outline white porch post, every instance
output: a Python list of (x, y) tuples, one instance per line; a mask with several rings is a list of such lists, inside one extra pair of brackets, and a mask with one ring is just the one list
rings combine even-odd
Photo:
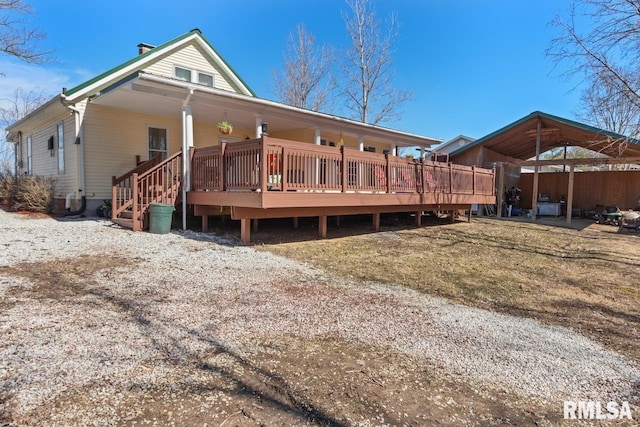
[(364, 138), (363, 136), (359, 136), (359, 151), (364, 151)]
[(261, 116), (256, 116), (256, 138), (260, 138), (262, 135), (262, 120)]
[(183, 102), (182, 115), (182, 131), (183, 129), (182, 148), (183, 155), (182, 162), (183, 169), (182, 178), (182, 230), (186, 232), (187, 226), (187, 193), (190, 189), (190, 149), (194, 146), (193, 131), (193, 122), (192, 111), (190, 103), (190, 99), (194, 90), (190, 90), (189, 94), (184, 103)]
[(398, 154), (398, 148), (397, 144), (393, 144), (392, 147), (392, 154), (393, 156), (397, 156)]
[(420, 146), (420, 159), (424, 159), (425, 157), (425, 148), (424, 146)]
[(320, 128), (316, 128), (315, 131), (314, 139), (315, 145), (321, 145), (321, 132)]

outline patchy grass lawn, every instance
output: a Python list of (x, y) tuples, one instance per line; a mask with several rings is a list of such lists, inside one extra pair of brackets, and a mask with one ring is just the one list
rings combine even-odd
[(330, 239), (279, 243), (274, 238), (258, 235), (256, 240), (263, 242), (257, 248), (313, 264), (343, 276), (364, 281), (375, 281), (404, 286), (458, 303), (518, 316), (534, 318), (548, 324), (572, 328), (627, 356), (640, 366), (640, 235), (618, 234), (615, 227), (594, 224), (580, 231), (561, 227), (483, 218), (478, 218), (469, 223), (442, 224), (418, 228), (389, 227), (381, 232), (348, 236)]

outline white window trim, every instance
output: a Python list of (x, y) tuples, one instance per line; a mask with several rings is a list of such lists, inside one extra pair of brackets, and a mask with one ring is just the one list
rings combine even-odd
[[(197, 71), (196, 70), (198, 79), (197, 80), (198, 84), (200, 84), (207, 87), (215, 88), (215, 74), (201, 71)], [(211, 86), (200, 83), (200, 77), (201, 75), (205, 75), (206, 76), (211, 77)]]
[(166, 139), (165, 143), (166, 145), (166, 149), (164, 152), (167, 158), (170, 152), (169, 129), (169, 128), (165, 126), (155, 125), (147, 125), (146, 136), (146, 145), (147, 159), (149, 160), (153, 157), (149, 157), (149, 153), (153, 151), (156, 152), (162, 152), (162, 150), (154, 150), (150, 149), (149, 144), (149, 135), (150, 129), (163, 129), (166, 134)]
[(184, 81), (184, 80), (178, 77), (178, 69), (179, 69), (191, 72), (190, 73), (190, 80), (187, 82), (193, 82), (193, 75), (194, 71), (190, 68), (182, 66), (176, 64), (175, 66), (174, 64), (174, 72), (173, 77), (182, 81)]
[[(173, 69), (173, 77), (182, 81), (184, 81), (177, 76), (177, 70), (180, 69), (190, 72), (190, 78), (189, 82), (195, 83), (206, 87), (216, 88), (216, 72), (205, 71), (184, 66), (178, 64), (174, 64)], [(205, 75), (211, 77), (212, 81), (212, 86), (205, 85), (200, 82), (200, 75)]]

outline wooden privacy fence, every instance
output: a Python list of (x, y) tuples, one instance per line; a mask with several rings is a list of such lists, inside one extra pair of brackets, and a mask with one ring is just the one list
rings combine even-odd
[(194, 150), (192, 160), (192, 191), (305, 191), (328, 192), (391, 193), (436, 193), (491, 196), (495, 194), (493, 170), (438, 162), (402, 158), (386, 154), (379, 154), (336, 147), (331, 147), (265, 137), (260, 139), (224, 144)]

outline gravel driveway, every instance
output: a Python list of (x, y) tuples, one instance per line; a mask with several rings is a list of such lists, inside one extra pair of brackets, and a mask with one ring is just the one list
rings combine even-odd
[[(549, 404), (561, 415), (562, 400), (636, 400), (640, 375), (633, 363), (570, 330), (542, 325), (538, 322), (452, 304), (398, 287), (351, 283), (290, 260), (196, 232), (155, 235), (145, 232), (134, 233), (97, 218), (71, 219), (34, 219), (0, 210), (0, 425), (63, 425), (70, 424), (117, 425), (154, 418), (147, 410), (158, 393), (184, 393), (185, 387), (202, 387), (231, 374), (243, 377), (243, 363), (284, 349), (301, 348), (300, 342), (328, 343), (339, 359), (341, 350), (333, 344), (374, 347), (409, 359), (416, 372), (430, 368), (470, 385), (501, 391), (541, 405)], [(251, 425), (247, 410), (233, 410), (234, 389), (221, 387), (199, 393), (203, 401), (191, 402), (190, 410), (209, 408), (209, 425)], [(350, 418), (336, 409), (306, 413), (301, 424), (316, 420), (335, 425), (366, 425), (383, 423), (363, 410)], [(292, 391), (282, 412), (298, 406)], [(355, 358), (356, 369), (374, 364), (373, 360)], [(250, 404), (255, 412), (266, 407), (265, 399)], [(166, 412), (169, 407), (156, 404), (155, 410)], [(254, 392), (265, 384), (253, 384)], [(269, 360), (282, 360), (280, 353)]]

